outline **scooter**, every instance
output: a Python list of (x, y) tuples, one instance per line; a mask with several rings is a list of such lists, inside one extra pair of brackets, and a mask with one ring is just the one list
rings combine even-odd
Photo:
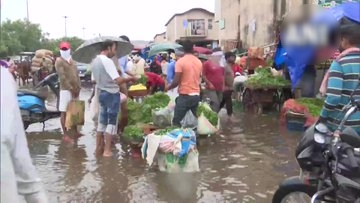
[(52, 73), (46, 77), (35, 86), (34, 90), (18, 90), (17, 94), (19, 106), (21, 111), (21, 114), (24, 125), (25, 131), (30, 124), (37, 123), (43, 123), (43, 131), (45, 127), (45, 121), (50, 120), (48, 119), (56, 118), (60, 117), (61, 112), (57, 111), (50, 111), (46, 108), (45, 103), (46, 98), (47, 100), (47, 95), (43, 95), (37, 90), (41, 87), (45, 87), (48, 86), (52, 92), (56, 95), (57, 99), (57, 108), (58, 110), (59, 98), (59, 81), (57, 73)]

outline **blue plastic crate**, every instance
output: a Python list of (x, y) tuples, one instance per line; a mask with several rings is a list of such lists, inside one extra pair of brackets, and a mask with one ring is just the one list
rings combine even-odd
[(286, 126), (289, 131), (297, 131), (302, 132), (306, 130), (305, 125), (304, 127), (305, 122), (300, 121), (296, 120), (287, 120), (286, 122)]

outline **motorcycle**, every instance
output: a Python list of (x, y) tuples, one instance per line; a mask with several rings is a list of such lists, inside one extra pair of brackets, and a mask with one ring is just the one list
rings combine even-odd
[[(360, 203), (360, 137), (352, 128), (344, 127), (345, 123), (351, 115), (360, 109), (360, 100), (355, 100), (351, 99), (351, 103), (345, 107), (346, 111), (345, 115), (337, 129), (334, 133), (330, 132), (325, 124), (318, 123), (308, 129), (299, 143), (296, 150), (296, 158), (301, 170), (300, 175), (286, 179), (280, 184), (272, 199), (272, 203), (289, 202), (310, 202), (314, 203), (318, 201), (323, 202), (327, 202)], [(291, 199), (291, 195), (296, 195), (300, 198), (296, 200)]]
[(29, 125), (35, 123), (39, 123), (39, 122), (43, 123), (43, 130), (45, 127), (45, 121), (50, 120), (48, 119), (56, 118), (60, 117), (61, 112), (57, 111), (48, 111), (45, 105), (45, 100), (47, 99), (47, 95), (40, 94), (42, 92), (37, 91), (40, 87), (44, 87), (48, 86), (52, 92), (56, 95), (57, 99), (57, 108), (58, 110), (59, 98), (59, 81), (57, 73), (52, 73), (46, 77), (35, 86), (35, 91), (23, 89), (24, 90), (18, 90), (17, 95), (22, 118), (24, 125), (25, 131)]

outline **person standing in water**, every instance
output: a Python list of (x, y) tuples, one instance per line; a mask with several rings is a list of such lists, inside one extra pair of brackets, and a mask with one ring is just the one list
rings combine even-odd
[(117, 125), (118, 115), (120, 107), (120, 91), (119, 86), (125, 83), (132, 81), (136, 81), (136, 78), (132, 77), (124, 78), (120, 76), (114, 62), (111, 58), (113, 58), (116, 54), (117, 47), (117, 43), (113, 41), (107, 40), (102, 43), (101, 50), (100, 54), (93, 60), (92, 65), (92, 76), (94, 79), (99, 92), (99, 105), (100, 103), (99, 114), (97, 131), (96, 144), (96, 155), (103, 154), (104, 157), (108, 157), (112, 156), (111, 147), (112, 139), (117, 133)]
[(80, 137), (80, 133), (77, 131), (77, 127), (75, 127), (76, 132), (74, 138), (69, 137), (69, 130), (65, 128), (66, 114), (67, 109), (70, 101), (74, 99), (78, 99), (81, 87), (81, 81), (79, 77), (76, 63), (72, 60), (71, 55), (71, 48), (69, 42), (61, 42), (59, 46), (60, 52), (61, 57), (57, 57), (55, 64), (55, 69), (58, 74), (60, 82), (59, 105), (59, 110), (61, 113), (61, 117), (60, 119), (62, 128), (64, 135), (64, 141), (72, 144), (76, 143), (77, 139)]

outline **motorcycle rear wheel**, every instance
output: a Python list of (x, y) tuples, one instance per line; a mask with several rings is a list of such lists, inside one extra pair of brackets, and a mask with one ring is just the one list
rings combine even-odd
[[(309, 198), (310, 199), (316, 192), (316, 188), (312, 187), (309, 186), (304, 184), (302, 185), (296, 184), (298, 185), (292, 185), (280, 187), (275, 193), (272, 200), (272, 203), (284, 203), (286, 202), (285, 199), (287, 196), (288, 198), (291, 193), (302, 193), (306, 194)], [(293, 202), (300, 203), (302, 202), (295, 201)]]

